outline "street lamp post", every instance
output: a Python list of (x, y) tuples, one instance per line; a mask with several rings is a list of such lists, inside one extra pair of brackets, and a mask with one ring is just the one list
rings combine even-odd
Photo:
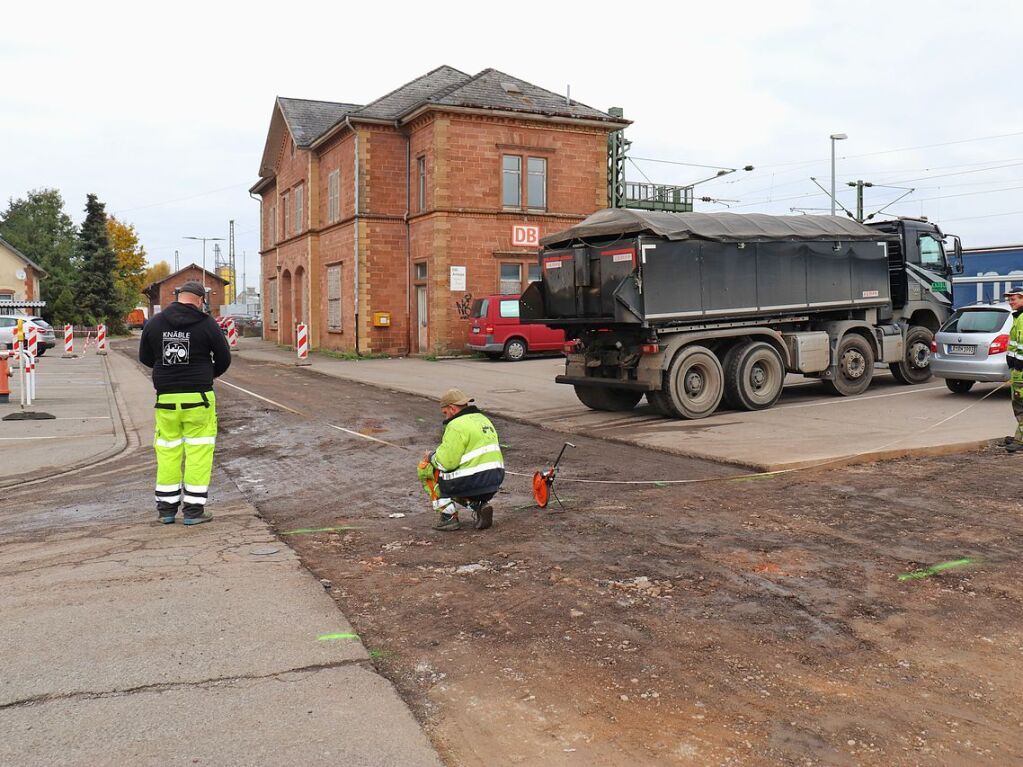
[(831, 144), (831, 214), (833, 217), (836, 213), (836, 184), (835, 177), (836, 173), (835, 164), (835, 142), (839, 140), (844, 140), (848, 138), (847, 134), (843, 133), (830, 134)]
[(215, 237), (184, 236), (184, 239), (202, 241), (203, 245), (202, 268), (202, 280), (204, 292), (207, 290), (205, 277), (206, 275), (206, 242), (211, 241), (223, 241), (225, 238)]

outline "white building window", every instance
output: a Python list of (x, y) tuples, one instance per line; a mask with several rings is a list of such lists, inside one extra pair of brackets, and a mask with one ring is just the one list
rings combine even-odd
[(340, 204), (339, 195), (340, 185), (339, 170), (334, 170), (328, 174), (328, 223), (336, 223), (340, 218)]
[(267, 246), (271, 247), (276, 244), (277, 240), (276, 234), (277, 226), (277, 205), (269, 206), (269, 214), (267, 222)]
[(502, 294), (517, 294), (521, 292), (522, 288), (522, 264), (518, 263), (502, 263), (500, 266), (500, 277), (499, 292)]
[(277, 302), (278, 294), (276, 278), (272, 278), (268, 282), (266, 307), (269, 319), (269, 325), (272, 329), (277, 327)]
[(502, 159), (502, 203), (504, 207), (519, 207), (521, 203), (521, 157), (510, 155), (504, 155)]
[(294, 233), (296, 234), (304, 230), (304, 187), (300, 185), (294, 189)]
[(423, 156), (417, 159), (417, 187), (418, 193), (417, 197), (418, 207), (418, 212), (423, 212), (426, 208), (426, 158)]
[(291, 227), (291, 209), (290, 205), (289, 194), (285, 192), (282, 197), (283, 224), (282, 231), (283, 239), (290, 237), (292, 232)]
[(326, 267), (327, 295), (327, 316), (328, 331), (341, 331), (343, 326), (342, 321), (342, 313), (341, 264)]
[(543, 158), (529, 157), (527, 168), (527, 207), (533, 209), (546, 209), (546, 177), (547, 161)]

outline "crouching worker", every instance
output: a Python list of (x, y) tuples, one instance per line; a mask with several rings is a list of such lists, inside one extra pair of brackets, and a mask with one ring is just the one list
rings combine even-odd
[(432, 529), (444, 531), (459, 530), (458, 505), (472, 510), (475, 529), (487, 529), (492, 525), (493, 509), (489, 502), (496, 494), (504, 480), (505, 470), (497, 432), (491, 421), (472, 404), (473, 400), (457, 389), (449, 389), (441, 399), (441, 411), (444, 416), (445, 429), (441, 443), (434, 451), (425, 453), (418, 467), (418, 475), (440, 518)]

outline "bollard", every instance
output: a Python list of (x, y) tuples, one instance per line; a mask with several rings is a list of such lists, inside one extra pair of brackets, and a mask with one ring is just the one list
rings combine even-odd
[(96, 355), (107, 355), (106, 324), (99, 324), (97, 327), (97, 346)]
[(307, 325), (303, 323), (297, 324), (296, 347), (298, 359), (296, 364), (300, 366), (310, 365), (308, 358), (308, 332)]
[(27, 329), (26, 349), (27, 355), (26, 369), (28, 390), (30, 397), (30, 402), (36, 398), (36, 363), (38, 355), (38, 329), (33, 325), (29, 325)]
[(237, 327), (233, 318), (227, 318), (227, 333), (229, 345), (231, 351), (237, 351), (239, 347)]
[(62, 358), (74, 358), (74, 347), (73, 326), (69, 324), (64, 324), (64, 343), (65, 349)]
[(0, 403), (8, 403), (10, 395), (10, 386), (8, 380), (12, 374), (9, 368), (8, 359), (10, 352), (5, 350), (0, 352)]

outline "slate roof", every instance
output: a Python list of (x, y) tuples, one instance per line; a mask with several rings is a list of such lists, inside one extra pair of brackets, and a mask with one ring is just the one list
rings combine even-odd
[(445, 92), (465, 84), (472, 79), (470, 75), (446, 65), (438, 68), (396, 89), (356, 111), (353, 116), (369, 118), (394, 120), (440, 93)]
[(494, 69), (486, 69), (467, 81), (427, 101), (441, 105), (469, 107), (544, 114), (549, 115), (621, 122), (606, 113), (575, 101), (568, 102), (565, 95), (555, 93)]
[(354, 104), (292, 98), (278, 97), (278, 104), (298, 146), (306, 147), (351, 112), (360, 108), (360, 105)]

